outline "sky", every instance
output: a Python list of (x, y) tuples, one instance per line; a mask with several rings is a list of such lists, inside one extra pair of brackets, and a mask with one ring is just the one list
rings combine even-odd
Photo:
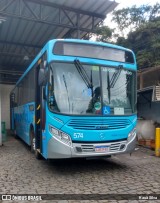
[(125, 0), (114, 0), (119, 3), (119, 4), (116, 9), (119, 9), (132, 6), (133, 5), (137, 5), (137, 6), (149, 4), (147, 5), (153, 5), (157, 3), (159, 1), (157, 0), (127, 0), (129, 1)]
[[(138, 7), (142, 5), (155, 5), (156, 3), (160, 3), (160, 0), (114, 0), (120, 4), (114, 9), (117, 10), (124, 8), (129, 7), (130, 7), (134, 5), (136, 5)], [(115, 26), (113, 22), (111, 22), (111, 14), (108, 14), (106, 19), (105, 22), (106, 26), (107, 25), (107, 23), (110, 28), (114, 28)]]

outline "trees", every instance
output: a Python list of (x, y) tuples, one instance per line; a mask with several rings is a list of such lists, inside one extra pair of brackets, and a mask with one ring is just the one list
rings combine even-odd
[(95, 32), (96, 32), (96, 40), (99, 41), (106, 42), (110, 41), (110, 40), (112, 37), (114, 31), (115, 30), (110, 28), (107, 26), (103, 25), (99, 27), (97, 27), (97, 28)]
[(145, 5), (143, 5), (139, 7), (134, 6), (115, 11), (113, 12), (113, 16), (112, 20), (117, 26), (117, 30), (116, 30), (119, 34), (120, 36), (125, 37), (126, 37), (128, 33), (133, 31), (135, 30), (145, 23), (155, 19), (159, 13), (160, 9), (160, 3), (159, 5), (158, 3), (153, 6)]
[(160, 65), (160, 8), (160, 4), (157, 3), (153, 6), (145, 5), (138, 7), (134, 6), (130, 8), (126, 8), (119, 10), (113, 12), (113, 16), (112, 20), (116, 25), (116, 29), (111, 29), (106, 26), (102, 26), (97, 29), (97, 40), (106, 41), (112, 41), (114, 36), (114, 42), (119, 45), (132, 49), (135, 52), (139, 69), (154, 66)]
[(160, 21), (160, 17), (158, 17), (153, 20), (151, 20), (145, 23), (140, 26), (134, 31), (129, 33), (127, 38), (121, 37), (118, 38), (116, 43), (123, 46), (127, 47), (131, 49), (135, 52), (139, 69), (155, 66), (160, 65)]

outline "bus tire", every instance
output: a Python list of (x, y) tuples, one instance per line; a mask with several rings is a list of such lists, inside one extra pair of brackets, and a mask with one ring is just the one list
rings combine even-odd
[(37, 149), (35, 151), (35, 155), (36, 159), (41, 160), (42, 158), (42, 156)]
[(18, 139), (19, 138), (16, 132), (16, 129), (13, 130), (13, 135), (15, 139)]
[(18, 140), (17, 130), (16, 132), (16, 128), (15, 125), (16, 127), (15, 122), (14, 120), (14, 129), (12, 130), (12, 134), (16, 140), (17, 138)]
[(31, 146), (31, 152), (34, 153), (35, 153), (35, 136), (33, 128), (31, 128), (30, 132)]
[(36, 159), (42, 159), (42, 157), (38, 150), (36, 149), (35, 140), (35, 136), (33, 128), (32, 127), (30, 131), (31, 143), (31, 151), (34, 155), (35, 154)]

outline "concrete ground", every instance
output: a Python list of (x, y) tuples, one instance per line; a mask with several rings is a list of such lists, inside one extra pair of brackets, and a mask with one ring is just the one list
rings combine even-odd
[[(73, 200), (54, 200), (56, 196), (45, 196), (49, 199), (41, 202), (58, 202), (62, 203), (75, 202), (118, 202), (122, 203), (129, 202), (155, 202), (154, 200), (138, 200), (139, 196), (135, 194), (143, 194), (144, 198), (148, 198), (150, 194), (154, 194), (155, 198), (159, 193), (159, 199), (157, 202), (160, 202), (160, 158), (154, 157), (154, 151), (141, 147), (137, 146), (138, 149), (131, 155), (125, 155), (113, 156), (112, 158), (100, 160), (63, 160), (58, 162), (43, 160), (37, 160), (31, 152), (28, 146), (24, 144), (21, 140), (9, 137), (7, 142), (4, 142), (4, 146), (0, 147), (0, 194), (31, 194), (35, 195), (42, 194), (58, 194), (59, 199), (64, 199), (68, 197), (61, 194), (72, 194), (71, 196)], [(105, 199), (104, 194), (114, 194), (113, 198), (109, 196)], [(120, 200), (110, 200), (122, 196), (126, 196)], [(82, 201), (82, 197), (86, 199), (88, 193), (88, 200)], [(27, 202), (29, 201), (20, 201), (16, 200), (12, 202)], [(76, 194), (80, 194), (79, 196), (72, 196)], [(74, 201), (74, 197), (79, 199)], [(10, 202), (12, 201), (1, 201), (4, 202)]]

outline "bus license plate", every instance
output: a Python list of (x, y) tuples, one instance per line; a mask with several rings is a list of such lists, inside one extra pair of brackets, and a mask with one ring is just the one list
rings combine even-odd
[(96, 146), (95, 148), (95, 152), (108, 152), (109, 151), (109, 147), (107, 146)]

